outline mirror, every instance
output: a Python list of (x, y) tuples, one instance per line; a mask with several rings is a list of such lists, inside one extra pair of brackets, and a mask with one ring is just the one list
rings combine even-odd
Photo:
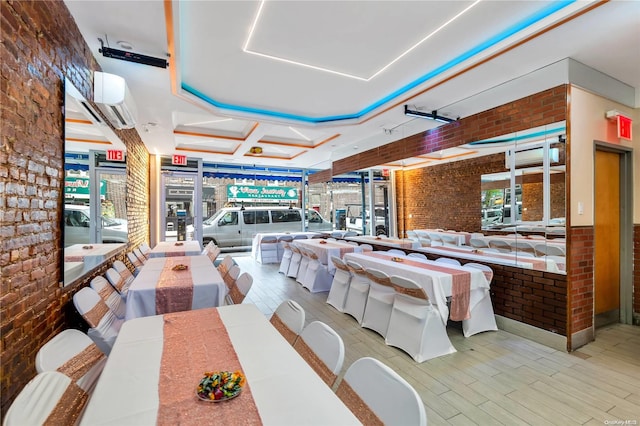
[(125, 248), (128, 239), (126, 203), (126, 179), (125, 146), (112, 129), (104, 123), (100, 116), (73, 85), (66, 79), (65, 84), (64, 116), (65, 120), (65, 155), (64, 168), (65, 172), (64, 211), (62, 221), (64, 252), (63, 260), (64, 286), (81, 277)]

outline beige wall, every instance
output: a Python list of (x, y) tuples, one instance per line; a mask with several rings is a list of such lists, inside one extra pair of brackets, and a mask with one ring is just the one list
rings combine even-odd
[[(596, 95), (576, 87), (572, 85), (570, 95), (570, 162), (571, 226), (594, 226), (594, 141), (602, 141), (634, 149), (634, 174), (633, 203), (634, 207), (633, 222), (640, 223), (640, 186), (639, 182), (640, 158), (640, 109), (633, 109)], [(632, 131), (634, 142), (618, 139), (614, 122), (605, 119), (605, 112), (610, 110), (617, 110), (631, 117), (634, 123)], [(584, 214), (578, 214), (578, 202), (584, 203)]]

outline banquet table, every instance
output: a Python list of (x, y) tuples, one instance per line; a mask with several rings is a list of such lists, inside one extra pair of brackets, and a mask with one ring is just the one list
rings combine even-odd
[(406, 249), (410, 249), (420, 247), (420, 242), (408, 239), (400, 239), (388, 237), (362, 236), (357, 236), (355, 237), (345, 237), (344, 239), (348, 241), (354, 241), (360, 243), (383, 246), (393, 248)]
[(362, 247), (339, 241), (329, 241), (322, 239), (308, 239), (306, 240), (296, 240), (292, 243), (296, 246), (304, 248), (313, 252), (318, 256), (318, 261), (327, 267), (328, 272), (333, 275), (335, 272), (335, 266), (331, 260), (332, 255), (342, 259), (345, 254), (350, 253), (362, 253)]
[(499, 240), (504, 241), (511, 245), (517, 241), (522, 241), (530, 243), (534, 245), (543, 244), (555, 246), (566, 249), (566, 241), (558, 241), (553, 239), (541, 238), (532, 237), (527, 235), (486, 235), (478, 238), (487, 242), (487, 243), (491, 240)]
[[(240, 304), (136, 319), (124, 323), (81, 420), (80, 425), (113, 425), (212, 424), (216, 423), (282, 425), (345, 425), (360, 424), (358, 420), (331, 389), (253, 304)], [(216, 403), (201, 401), (196, 397), (196, 388), (205, 371), (230, 371), (241, 370), (247, 381), (240, 395), (228, 401)]]
[(127, 245), (123, 243), (97, 243), (93, 244), (75, 244), (64, 248), (64, 262), (85, 262), (89, 263), (93, 261), (99, 262), (114, 255), (123, 249)]
[(278, 232), (270, 233), (258, 233), (254, 236), (252, 240), (252, 244), (251, 257), (255, 260), (262, 263), (262, 257), (260, 251), (260, 243), (262, 239), (267, 236), (273, 236), (277, 238), (287, 235), (293, 237), (300, 235), (304, 236), (306, 238), (310, 238), (320, 233), (314, 232), (308, 231), (310, 232), (298, 232), (288, 233), (284, 232), (276, 233)]
[(178, 256), (187, 256), (202, 255), (202, 249), (198, 241), (185, 241), (181, 242), (166, 241), (160, 242), (148, 253), (150, 258)]
[[(377, 269), (384, 272), (390, 276), (395, 275), (411, 279), (424, 288), (431, 301), (437, 308), (445, 325), (449, 317), (449, 311), (446, 298), (453, 295), (453, 274), (442, 270), (448, 269), (457, 273), (463, 272), (469, 274), (469, 312), (484, 297), (489, 285), (484, 273), (480, 269), (467, 268), (415, 258), (402, 258), (401, 262), (392, 261), (398, 258), (391, 255), (387, 255), (383, 252), (373, 252), (375, 253), (351, 254), (346, 254), (345, 259), (359, 264), (363, 267)], [(429, 285), (428, 280), (424, 277), (431, 277), (433, 285)]]
[[(130, 286), (127, 294), (125, 320), (171, 312), (219, 306), (223, 304), (227, 292), (227, 288), (217, 269), (206, 255), (180, 256), (149, 258)], [(189, 268), (185, 270), (172, 270), (178, 265), (185, 265)]]

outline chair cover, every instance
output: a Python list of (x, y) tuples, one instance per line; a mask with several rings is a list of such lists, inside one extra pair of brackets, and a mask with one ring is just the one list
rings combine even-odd
[(85, 391), (91, 392), (102, 371), (107, 358), (86, 334), (77, 329), (66, 329), (52, 338), (39, 349), (36, 355), (35, 364), (37, 373), (48, 371), (58, 371), (66, 375)]
[(139, 247), (140, 252), (144, 255), (144, 257), (148, 259), (149, 257), (149, 253), (151, 250), (150, 246), (145, 242), (143, 242)]
[(107, 355), (110, 353), (124, 320), (118, 319), (105, 303), (102, 300), (96, 291), (89, 287), (84, 287), (73, 296), (74, 305), (76, 309), (90, 327), (87, 334), (102, 351)]
[(411, 230), (407, 230), (406, 233), (407, 238), (418, 241), (419, 236), (418, 238), (418, 234), (415, 231)]
[(322, 264), (314, 252), (308, 251), (307, 254), (309, 259), (306, 272), (305, 272), (301, 281), (302, 285), (312, 293), (329, 291), (332, 283), (333, 277), (329, 272), (327, 266)]
[(523, 253), (529, 253), (535, 257), (536, 251), (534, 247), (534, 246), (531, 242), (525, 241), (516, 241), (512, 243), (511, 244), (512, 251), (516, 251), (518, 255), (522, 254)]
[(415, 258), (424, 260), (428, 260), (427, 256), (421, 253), (417, 253), (413, 252), (407, 255), (407, 257)]
[(429, 359), (456, 352), (448, 337), (445, 323), (437, 310), (432, 305), (424, 289), (414, 281), (398, 276), (391, 276), (391, 281), (396, 291), (394, 302), (385, 341), (387, 345), (394, 346), (404, 350), (417, 362), (423, 362)]
[(278, 237), (278, 243), (277, 247), (278, 255), (278, 262), (281, 262), (283, 258), (286, 251), (291, 251), (288, 247), (288, 243), (290, 243), (293, 239), (294, 238), (290, 235), (286, 235)]
[(140, 250), (141, 249), (137, 248), (133, 250), (134, 255), (136, 256), (143, 265), (145, 264), (147, 259)]
[(236, 284), (236, 281), (241, 273), (240, 266), (233, 264), (226, 275), (224, 275), (223, 279), (226, 285), (229, 290)]
[(475, 248), (489, 248), (489, 246), (486, 240), (485, 239), (477, 238), (473, 238), (473, 236), (470, 240), (470, 245)]
[(441, 240), (444, 246), (455, 247), (459, 246), (458, 245), (458, 240), (456, 236), (455, 235), (447, 234), (442, 234), (441, 236), (440, 234)]
[(128, 279), (123, 278), (123, 275), (117, 272), (115, 268), (111, 267), (105, 272), (105, 276), (110, 284), (111, 284), (120, 295), (120, 297), (126, 302), (126, 297), (130, 286), (133, 281), (133, 276)]
[(555, 256), (565, 256), (565, 250), (561, 247), (553, 245), (548, 245), (543, 243), (535, 244), (535, 250), (538, 256), (550, 255)]
[(344, 362), (345, 350), (343, 341), (336, 331), (324, 323), (319, 321), (314, 321), (305, 327), (293, 346), (318, 374), (329, 386), (333, 386)]
[(127, 254), (127, 258), (134, 268), (134, 276), (138, 274), (143, 265), (141, 261), (138, 258), (133, 252), (128, 252)]
[(307, 272), (310, 259), (310, 253), (307, 249), (299, 248), (301, 255), (301, 259), (300, 263), (296, 277), (296, 281), (302, 285), (303, 278), (305, 278)]
[(407, 257), (407, 253), (402, 250), (398, 249), (389, 249), (387, 252), (387, 254), (391, 254), (395, 256)]
[(429, 238), (423, 237), (419, 237), (419, 242), (421, 247), (430, 247), (431, 245), (431, 241)]
[(125, 318), (126, 306), (125, 302), (118, 291), (102, 276), (97, 276), (91, 280), (90, 287), (95, 290), (118, 318), (123, 319)]
[(278, 240), (276, 236), (263, 236), (260, 242), (260, 262), (264, 264), (273, 263), (278, 263)]
[(289, 343), (293, 345), (304, 328), (305, 318), (305, 311), (298, 303), (292, 300), (284, 300), (278, 307), (271, 317), (270, 321)]
[(68, 377), (56, 371), (45, 371), (37, 375), (29, 381), (17, 396), (7, 411), (3, 421), (3, 426), (17, 426), (50, 424), (61, 425), (76, 425), (88, 400), (89, 395)]
[[(124, 280), (123, 285), (127, 290), (131, 283), (135, 278), (133, 274), (122, 261), (118, 260), (113, 260), (112, 268), (116, 270)], [(122, 296), (126, 297), (126, 294)]]
[(441, 246), (444, 244), (440, 235), (441, 234), (433, 233), (428, 233), (427, 235), (431, 242), (431, 246)]
[(241, 304), (245, 298), (249, 291), (252, 286), (253, 280), (252, 276), (249, 273), (245, 272), (239, 275), (235, 281), (235, 283), (229, 290), (229, 297), (231, 304)]
[(293, 255), (293, 251), (291, 250), (290, 243), (286, 241), (282, 241), (280, 244), (282, 248), (283, 252), (281, 258), (279, 272), (286, 275), (288, 271), (291, 261)]
[(360, 244), (360, 246), (363, 252), (369, 251), (373, 251), (373, 246), (369, 244)]
[(231, 267), (235, 264), (231, 255), (226, 255), (217, 267), (217, 269), (223, 279), (228, 273)]
[(339, 311), (343, 313), (343, 310), (351, 279), (351, 274), (346, 264), (339, 258), (332, 255), (331, 260), (336, 268), (326, 303), (330, 304)]
[(302, 258), (302, 254), (299, 248), (293, 245), (290, 245), (292, 251), (292, 255), (289, 267), (287, 271), (287, 276), (293, 278), (297, 278), (298, 272)]
[(386, 336), (392, 309), (395, 297), (395, 291), (391, 284), (389, 276), (381, 270), (372, 269), (366, 268), (365, 273), (369, 279), (370, 286), (363, 316), (361, 326), (375, 331), (383, 337)]
[(511, 250), (511, 246), (506, 241), (500, 240), (489, 240), (488, 244), (490, 248), (494, 248), (499, 250), (501, 252), (509, 253), (513, 250)]
[(455, 259), (444, 257), (439, 257), (434, 261), (440, 263), (453, 265), (457, 266), (461, 266), (461, 262)]
[(366, 304), (370, 285), (370, 281), (361, 265), (355, 262), (347, 260), (347, 264), (352, 274), (352, 279), (347, 294), (346, 300), (344, 305), (343, 312), (353, 316), (359, 324), (361, 324)]
[(407, 381), (386, 365), (373, 358), (365, 357), (357, 360), (347, 369), (343, 379), (337, 389), (336, 393), (363, 424), (406, 425), (427, 426), (427, 416), (422, 400), (416, 391)]
[[(489, 289), (477, 289), (471, 293), (470, 300), (470, 318), (462, 321), (463, 333), (466, 338), (477, 333), (487, 331), (494, 331), (498, 330), (492, 305)], [(479, 269), (483, 271), (490, 286), (493, 276), (493, 269), (487, 265), (471, 262), (464, 265), (465, 268), (472, 268)]]

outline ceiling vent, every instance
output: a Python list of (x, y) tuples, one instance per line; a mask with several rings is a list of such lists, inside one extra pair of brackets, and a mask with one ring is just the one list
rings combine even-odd
[[(543, 161), (543, 156), (544, 152), (542, 147), (538, 148), (515, 152), (515, 163), (516, 167), (520, 166), (535, 165), (541, 165)], [(559, 148), (551, 148), (549, 151), (549, 159), (550, 163), (557, 163), (559, 160)], [(514, 153), (511, 149), (505, 153), (505, 165), (508, 170), (510, 167), (511, 157)]]
[(134, 100), (130, 93), (124, 78), (112, 74), (96, 71), (94, 74), (94, 101), (105, 115), (110, 123), (117, 129), (129, 129), (135, 127), (136, 122), (137, 110)]

